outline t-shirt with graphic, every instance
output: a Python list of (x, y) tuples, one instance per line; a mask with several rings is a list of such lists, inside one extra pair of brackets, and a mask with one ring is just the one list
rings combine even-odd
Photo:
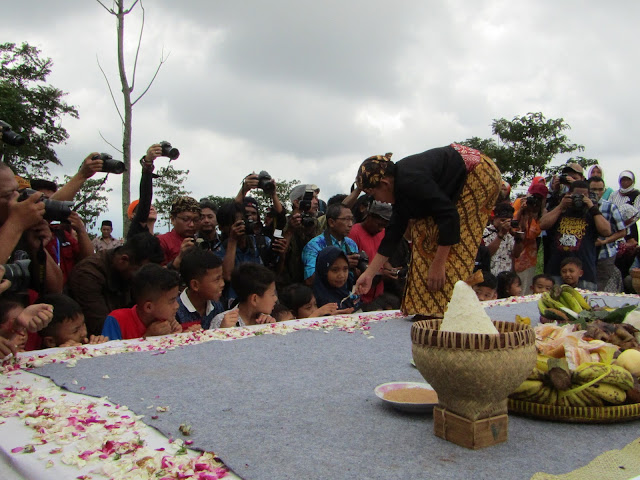
[(577, 214), (569, 211), (562, 214), (554, 225), (548, 232), (552, 240), (552, 245), (549, 262), (547, 266), (547, 274), (560, 276), (560, 264), (565, 257), (577, 257), (582, 261), (584, 274), (581, 278), (586, 281), (596, 283), (596, 248), (595, 243), (598, 235), (593, 217), (587, 212)]

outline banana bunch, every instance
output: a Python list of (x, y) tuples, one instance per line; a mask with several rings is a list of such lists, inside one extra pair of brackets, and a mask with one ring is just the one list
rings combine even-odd
[(549, 368), (549, 357), (538, 355), (537, 363), (529, 377), (510, 395), (511, 398), (536, 403), (564, 406), (579, 407), (594, 407), (608, 405), (616, 405), (624, 403), (627, 396), (626, 392), (634, 388), (634, 379), (629, 371), (616, 365), (609, 365), (602, 363), (584, 363), (570, 373), (570, 382), (564, 390), (553, 383), (557, 383)]
[(538, 302), (539, 311), (541, 316), (552, 321), (567, 322), (577, 319), (579, 314), (584, 310), (591, 310), (590, 306), (584, 297), (572, 287), (568, 285), (564, 285), (560, 286), (554, 285), (550, 292), (546, 292), (542, 294)]

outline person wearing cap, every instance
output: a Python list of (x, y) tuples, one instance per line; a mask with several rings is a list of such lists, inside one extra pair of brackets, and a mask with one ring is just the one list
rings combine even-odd
[[(384, 230), (389, 223), (392, 213), (392, 208), (391, 204), (376, 201), (372, 201), (370, 205), (365, 219), (360, 223), (356, 223), (351, 229), (348, 236), (355, 241), (359, 250), (365, 252), (369, 258), (374, 258), (383, 239), (385, 234)], [(398, 276), (398, 269), (394, 269), (387, 261), (374, 280), (375, 285), (365, 294), (361, 298), (362, 302), (366, 304), (369, 303), (384, 293), (384, 286), (383, 277), (397, 280)]]
[(96, 236), (92, 242), (95, 252), (99, 252), (103, 250), (113, 249), (123, 244), (123, 240), (114, 238), (111, 234), (113, 229), (111, 220), (103, 220), (101, 226), (101, 236)]
[(518, 258), (522, 252), (524, 232), (520, 232), (512, 226), (512, 222), (514, 213), (514, 209), (509, 203), (498, 203), (495, 207), (490, 225), (485, 228), (483, 234), (483, 243), (488, 249), (491, 256), (490, 269), (491, 273), (497, 277), (501, 272), (514, 270), (514, 259)]
[[(635, 183), (635, 176), (633, 172), (629, 170), (623, 170), (619, 176), (619, 182), (620, 188), (610, 196), (609, 201), (619, 207), (625, 204), (632, 204), (636, 209), (640, 210), (640, 191), (634, 187)], [(637, 226), (635, 222), (628, 228), (630, 229), (629, 236), (633, 238), (637, 242), (639, 239)]]
[(532, 182), (528, 189), (527, 196), (519, 198), (514, 201), (514, 218), (517, 223), (517, 231), (524, 232), (522, 243), (523, 248), (521, 253), (514, 261), (514, 270), (519, 276), (524, 286), (530, 285), (536, 273), (536, 269), (538, 254), (538, 240), (542, 231), (539, 225), (539, 220), (546, 211), (545, 207), (548, 191), (544, 177), (537, 176), (532, 179)]
[(626, 235), (626, 227), (619, 209), (616, 205), (604, 199), (603, 194), (605, 190), (605, 184), (603, 179), (598, 176), (592, 176), (588, 181), (590, 194), (597, 202), (598, 207), (604, 218), (608, 220), (610, 224), (612, 235), (605, 237), (599, 237), (596, 242), (596, 246), (598, 249), (598, 257), (596, 267), (598, 290), (607, 292), (618, 293), (622, 291), (622, 277), (615, 264), (617, 253), (617, 242)]
[(315, 193), (318, 203), (318, 212), (321, 214), (326, 214), (327, 207), (327, 203), (323, 200), (319, 198), (320, 189), (317, 185), (313, 184), (312, 183), (310, 187), (311, 187)]
[(163, 264), (178, 270), (183, 254), (195, 245), (195, 235), (199, 228), (201, 213), (200, 203), (194, 198), (187, 196), (179, 196), (172, 202), (170, 213), (170, 220), (173, 227), (171, 231), (158, 236), (161, 247), (165, 254), (165, 258)]
[(568, 162), (562, 169), (560, 175), (554, 175), (549, 184), (548, 188), (550, 195), (548, 196), (546, 208), (549, 211), (556, 207), (561, 201), (564, 195), (567, 193), (572, 182), (580, 180), (585, 180), (583, 167), (579, 164), (575, 162)]
[(401, 309), (405, 315), (418, 315), (422, 317), (441, 318), (446, 310), (456, 282), (468, 278), (472, 273), (479, 244), (490, 213), (500, 190), (501, 181), (500, 172), (491, 159), (474, 149), (456, 143), (407, 157), (395, 163), (390, 160), (391, 154), (369, 157), (360, 165), (356, 179), (357, 186), (376, 200), (393, 204), (393, 214), (378, 252), (357, 282), (358, 293), (363, 294), (369, 290), (373, 278), (391, 255), (401, 240), (411, 219), (417, 219), (411, 230), (412, 240), (412, 257)]
[(611, 236), (611, 225), (604, 217), (597, 206), (589, 196), (589, 186), (586, 181), (576, 180), (571, 183), (569, 193), (564, 196), (558, 206), (543, 215), (540, 221), (540, 228), (547, 231), (547, 235), (550, 240), (550, 254), (545, 266), (545, 273), (552, 275), (557, 283), (563, 283), (560, 274), (560, 266), (563, 259), (570, 257), (576, 257), (582, 261), (583, 274), (581, 278), (586, 283), (585, 288), (592, 290), (597, 290), (597, 276), (596, 271), (597, 251), (596, 242), (599, 236), (606, 237)]

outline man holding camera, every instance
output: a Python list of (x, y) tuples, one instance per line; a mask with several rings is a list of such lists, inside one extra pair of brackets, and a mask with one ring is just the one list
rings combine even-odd
[(611, 235), (611, 226), (589, 196), (589, 184), (582, 180), (574, 180), (569, 187), (569, 192), (563, 196), (559, 204), (552, 210), (543, 215), (540, 221), (540, 228), (547, 231), (550, 241), (550, 257), (547, 263), (545, 272), (555, 277), (557, 283), (562, 283), (560, 275), (560, 264), (565, 257), (577, 257), (582, 261), (584, 274), (581, 279), (586, 283), (588, 289), (597, 290), (596, 260), (597, 260), (596, 242), (599, 236), (607, 237)]
[(600, 176), (593, 176), (588, 180), (590, 196), (597, 204), (604, 218), (610, 223), (612, 235), (604, 237), (599, 237), (596, 241), (598, 256), (596, 265), (598, 290), (615, 293), (621, 292), (623, 288), (621, 275), (615, 264), (618, 249), (617, 246), (617, 240), (623, 238), (626, 233), (626, 228), (620, 211), (616, 205), (602, 198), (605, 191), (605, 182)]
[(514, 259), (519, 257), (523, 249), (524, 232), (519, 230), (519, 222), (513, 220), (514, 208), (508, 203), (498, 203), (494, 208), (493, 217), (489, 226), (485, 227), (483, 234), (483, 243), (488, 249), (491, 256), (490, 270), (492, 274), (496, 276), (502, 271), (514, 271)]
[(170, 214), (170, 220), (174, 228), (169, 232), (158, 236), (161, 247), (165, 254), (164, 264), (172, 268), (179, 269), (182, 257), (184, 253), (195, 245), (194, 237), (199, 228), (201, 212), (200, 203), (192, 197), (186, 196), (182, 196), (175, 199), (172, 204)]

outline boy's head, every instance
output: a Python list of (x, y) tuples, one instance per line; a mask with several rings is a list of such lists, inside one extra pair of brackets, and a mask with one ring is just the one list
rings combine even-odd
[(480, 301), (493, 300), (497, 298), (497, 279), (490, 271), (482, 270), (483, 278), (483, 282), (477, 284), (472, 287)]
[(146, 264), (133, 276), (131, 288), (133, 296), (139, 309), (146, 315), (149, 320), (153, 321), (154, 319), (167, 320), (174, 318), (179, 306), (177, 300), (179, 292), (179, 276), (177, 272), (162, 267), (156, 264)]
[(84, 343), (87, 337), (87, 330), (83, 313), (80, 305), (74, 299), (62, 294), (49, 294), (39, 298), (38, 303), (43, 303), (53, 305), (53, 317), (50, 323), (43, 329), (38, 332), (42, 340), (43, 346), (47, 348), (51, 348), (56, 347), (70, 341), (73, 341), (81, 344)]
[(245, 263), (239, 265), (232, 273), (231, 280), (231, 284), (237, 295), (237, 299), (240, 304), (247, 304), (255, 311), (261, 313), (270, 314), (277, 301), (277, 296), (275, 284), (275, 277), (274, 273), (262, 265), (251, 263)]
[(533, 277), (531, 286), (530, 287), (532, 293), (535, 294), (549, 292), (555, 283), (553, 279), (550, 275), (544, 274), (539, 274)]
[(197, 248), (193, 248), (186, 252), (182, 259), (180, 266), (180, 275), (189, 288), (190, 292), (204, 299), (215, 301), (219, 300), (225, 285), (222, 269), (222, 260), (212, 252)]
[(575, 257), (568, 257), (563, 259), (560, 265), (560, 273), (562, 280), (564, 283), (573, 287), (577, 286), (578, 283), (583, 274), (583, 266), (581, 260)]
[(293, 313), (287, 306), (280, 303), (276, 303), (271, 314), (272, 317), (278, 322), (296, 319)]
[(279, 301), (293, 311), (296, 318), (300, 319), (310, 317), (310, 314), (318, 308), (311, 288), (303, 284), (296, 283), (285, 286), (279, 294)]
[(23, 305), (15, 301), (4, 300), (0, 302), (0, 335), (13, 343), (16, 347), (18, 351), (24, 351), (28, 337), (26, 329), (17, 323), (17, 318), (24, 309)]

